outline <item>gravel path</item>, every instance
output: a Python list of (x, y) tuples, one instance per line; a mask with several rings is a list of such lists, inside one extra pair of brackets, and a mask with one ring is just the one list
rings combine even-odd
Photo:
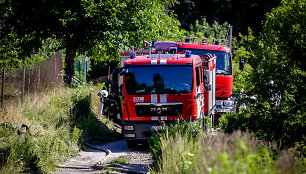
[[(118, 141), (111, 142), (103, 145), (93, 145), (97, 148), (101, 148), (108, 149), (112, 152), (107, 155), (105, 152), (89, 148), (84, 151), (80, 151), (79, 155), (67, 161), (63, 164), (59, 166), (57, 171), (53, 174), (76, 173), (103, 173), (103, 170), (110, 169), (116, 173), (126, 173), (126, 171), (133, 173), (147, 173), (149, 170), (149, 168), (152, 164), (152, 158), (148, 150), (136, 151), (132, 151), (129, 149), (127, 147), (126, 141), (122, 140)], [(107, 167), (109, 163), (119, 158), (119, 157), (123, 157), (126, 162), (122, 163), (114, 168), (112, 167)]]
[(98, 162), (104, 160), (106, 157), (106, 153), (101, 151), (89, 148), (84, 151), (79, 152), (79, 155), (75, 157), (70, 159), (64, 163), (58, 166), (58, 169), (54, 174), (76, 173), (96, 173), (97, 171), (91, 167), (93, 166)]

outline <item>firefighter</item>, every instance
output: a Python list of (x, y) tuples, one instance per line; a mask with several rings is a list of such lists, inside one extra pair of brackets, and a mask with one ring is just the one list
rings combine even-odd
[(109, 118), (113, 120), (115, 123), (120, 124), (121, 124), (121, 102), (118, 93), (117, 94), (118, 88), (117, 90), (115, 86), (111, 87), (111, 94), (106, 98), (105, 105), (108, 109), (108, 114)]

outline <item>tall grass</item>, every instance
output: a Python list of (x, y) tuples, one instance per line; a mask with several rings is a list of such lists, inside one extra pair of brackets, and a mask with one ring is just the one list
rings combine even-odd
[[(294, 150), (288, 150), (283, 154), (284, 151), (277, 153), (277, 147), (257, 139), (248, 133), (237, 131), (231, 134), (226, 134), (222, 132), (214, 132), (207, 134), (200, 129), (197, 131), (194, 127), (193, 122), (170, 127), (164, 132), (158, 135), (159, 138), (154, 140), (154, 144), (151, 150), (151, 154), (156, 161), (155, 168), (151, 173), (225, 173), (233, 174), (242, 173), (302, 173), (306, 169), (301, 165), (305, 164), (305, 158), (296, 158)], [(189, 132), (184, 130), (194, 130)], [(193, 127), (191, 129), (187, 127)]]
[(94, 111), (99, 100), (97, 99), (92, 100), (92, 93), (95, 94), (100, 90), (92, 86), (83, 86), (78, 88), (61, 88), (38, 95), (29, 96), (22, 105), (11, 105), (5, 111), (0, 113), (0, 173), (22, 173), (26, 172), (35, 173), (47, 173), (55, 169), (57, 164), (72, 156), (76, 155), (83, 140), (92, 140), (96, 135), (111, 136), (119, 135), (106, 119), (97, 116)]

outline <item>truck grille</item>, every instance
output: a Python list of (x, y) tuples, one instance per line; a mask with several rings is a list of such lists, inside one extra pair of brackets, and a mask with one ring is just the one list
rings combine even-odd
[(183, 106), (183, 104), (181, 103), (167, 103), (163, 104), (159, 103), (160, 104), (152, 103), (144, 103), (138, 104), (138, 102), (135, 106), (136, 111), (136, 115), (140, 117), (149, 116), (178, 116), (182, 114)]

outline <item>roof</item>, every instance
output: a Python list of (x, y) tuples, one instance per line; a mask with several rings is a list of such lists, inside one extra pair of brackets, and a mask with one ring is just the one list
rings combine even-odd
[(211, 50), (220, 51), (229, 51), (231, 50), (227, 47), (220, 45), (203, 44), (194, 43), (179, 43), (178, 46), (178, 48), (184, 48), (199, 49)]
[(224, 51), (228, 51), (229, 53), (230, 49), (229, 48), (223, 45), (217, 45), (207, 44), (193, 43), (175, 42), (158, 42), (155, 48), (157, 50), (165, 50), (170, 48), (171, 47), (185, 48), (194, 49), (203, 49), (207, 50)]
[(195, 62), (201, 61), (200, 57), (197, 55), (191, 55), (191, 57), (185, 57), (185, 54), (149, 54), (151, 55), (140, 56), (136, 56), (136, 58), (130, 59), (128, 59), (125, 63), (125, 65), (146, 65), (150, 64), (154, 65), (173, 64), (178, 64), (176, 65), (183, 64), (191, 64)]

